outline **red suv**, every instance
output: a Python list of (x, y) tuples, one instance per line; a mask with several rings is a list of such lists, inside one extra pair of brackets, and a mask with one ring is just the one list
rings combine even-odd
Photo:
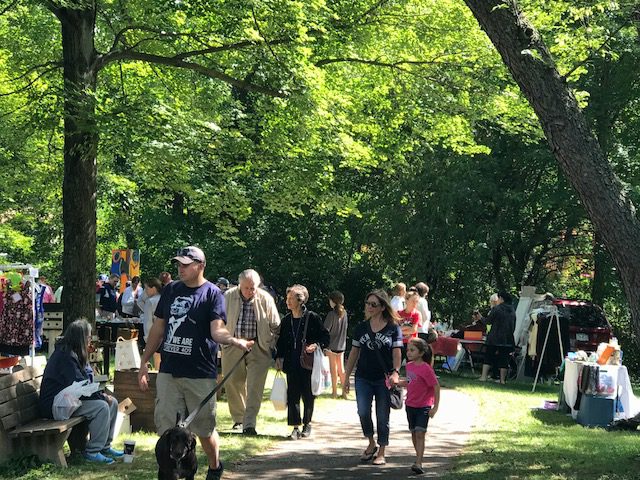
[(581, 350), (588, 351), (596, 351), (599, 344), (603, 342), (608, 343), (612, 335), (612, 327), (606, 318), (602, 309), (598, 306), (586, 301), (563, 299), (554, 299), (552, 304), (557, 306), (560, 317), (567, 318), (569, 323), (570, 349), (573, 351)]

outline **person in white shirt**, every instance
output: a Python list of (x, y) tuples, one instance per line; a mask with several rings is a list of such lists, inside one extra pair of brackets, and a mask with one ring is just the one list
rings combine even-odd
[(140, 312), (136, 303), (138, 299), (144, 291), (140, 285), (140, 276), (134, 276), (131, 280), (131, 285), (126, 288), (123, 293), (121, 303), (123, 316), (127, 316), (132, 317), (137, 316)]
[(392, 292), (393, 296), (390, 302), (393, 309), (397, 312), (404, 310), (406, 307), (405, 296), (406, 298), (407, 289), (405, 283), (399, 282), (393, 288)]
[[(144, 332), (144, 340), (147, 341), (149, 333), (153, 324), (154, 317), (154, 313), (160, 299), (163, 286), (158, 278), (153, 277), (148, 279), (144, 283), (144, 295), (141, 295), (137, 303), (142, 313), (141, 316), (141, 321), (143, 322)], [(160, 354), (156, 352), (153, 356), (153, 362), (155, 369), (159, 371), (160, 365)]]
[(422, 319), (422, 324), (419, 328), (419, 333), (428, 334), (431, 327), (431, 312), (429, 309), (427, 298), (429, 292), (429, 288), (427, 284), (423, 282), (419, 282), (414, 287), (420, 296), (420, 299), (417, 308), (421, 315)]

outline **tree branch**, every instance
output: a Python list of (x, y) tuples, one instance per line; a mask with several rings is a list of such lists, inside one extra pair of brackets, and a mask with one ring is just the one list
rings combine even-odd
[[(385, 62), (378, 60), (374, 60), (351, 57), (340, 57), (336, 58), (332, 58), (320, 60), (315, 63), (318, 68), (329, 64), (345, 62), (366, 64), (369, 65), (393, 68), (398, 68), (406, 65), (411, 66), (434, 65), (445, 65), (445, 63), (432, 60), (413, 61), (409, 60), (402, 60), (395, 62)], [(458, 64), (459, 67), (471, 67), (471, 65)], [(456, 64), (446, 64), (452, 66)]]
[(142, 25), (130, 25), (123, 28), (115, 34), (113, 42), (109, 52), (116, 51), (119, 43), (122, 43), (123, 47), (127, 47), (125, 36), (127, 32), (138, 31), (155, 34), (157, 37), (150, 38), (142, 40), (157, 40), (161, 37), (173, 38), (178, 37), (189, 37), (198, 40), (197, 36), (191, 33), (179, 32), (168, 32), (161, 29), (153, 28)]
[(207, 77), (223, 81), (240, 89), (264, 94), (269, 96), (283, 98), (287, 96), (281, 91), (253, 84), (240, 80), (220, 71), (192, 62), (187, 62), (175, 56), (169, 57), (133, 51), (122, 51), (100, 56), (97, 61), (97, 69), (101, 69), (108, 63), (115, 61), (127, 61), (125, 60), (140, 61), (169, 66), (195, 71)]
[(63, 61), (49, 61), (44, 63), (32, 66), (20, 75), (9, 80), (9, 82), (14, 82), (23, 78), (28, 75), (32, 72), (40, 68), (47, 67), (56, 67), (58, 68), (63, 66)]
[(16, 5), (20, 1), (18, 0), (14, 0), (0, 10), (0, 16), (3, 15)]
[(19, 89), (4, 93), (0, 93), (0, 97), (10, 96), (15, 94), (20, 93), (28, 89), (41, 78), (45, 75), (57, 69), (59, 67), (57, 66), (44, 70), (38, 75), (33, 79), (25, 85)]
[(255, 8), (253, 5), (251, 8), (254, 25), (259, 34), (266, 43), (267, 47), (271, 53), (274, 58), (280, 63), (282, 63), (280, 59), (272, 48), (271, 43), (267, 40), (266, 36), (262, 33), (259, 23), (256, 16)]
[[(141, 25), (130, 25), (118, 31), (115, 35), (113, 43), (109, 51), (105, 56), (107, 58), (111, 55), (118, 55), (118, 44), (122, 44), (126, 50), (130, 50), (146, 41), (160, 40), (163, 37), (169, 38), (182, 37), (190, 38), (205, 46), (206, 48), (188, 51), (177, 54), (172, 58), (181, 59), (232, 50), (239, 50), (248, 47), (264, 45), (269, 46), (292, 42), (289, 37), (268, 41), (261, 42), (253, 40), (246, 40), (234, 43), (212, 46), (201, 40), (198, 36), (191, 33), (183, 32), (167, 32), (163, 30), (151, 28)], [(124, 37), (129, 31), (139, 31), (156, 34), (156, 37), (150, 37), (139, 40), (135, 45), (131, 46), (126, 44)], [(104, 63), (108, 63), (108, 58)]]
[(582, 61), (576, 64), (573, 68), (563, 75), (564, 78), (568, 78), (579, 68), (587, 63), (593, 59), (595, 54), (603, 49), (623, 28), (629, 26), (630, 22), (625, 22), (616, 29), (612, 34), (607, 37), (599, 47), (589, 53), (589, 55)]

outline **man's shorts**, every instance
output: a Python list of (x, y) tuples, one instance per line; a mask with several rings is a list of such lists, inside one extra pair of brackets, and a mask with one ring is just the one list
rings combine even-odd
[[(216, 386), (216, 379), (198, 379), (175, 377), (166, 373), (158, 373), (156, 380), (156, 394), (154, 418), (157, 431), (159, 435), (176, 425), (177, 414), (181, 414), (181, 419), (185, 419), (188, 413), (195, 411), (201, 402)], [(199, 437), (208, 437), (212, 435), (216, 426), (216, 398), (214, 394), (207, 404), (203, 407), (187, 428)]]
[(429, 413), (432, 407), (414, 407), (406, 406), (405, 408), (410, 432), (426, 432), (428, 424), (429, 418)]

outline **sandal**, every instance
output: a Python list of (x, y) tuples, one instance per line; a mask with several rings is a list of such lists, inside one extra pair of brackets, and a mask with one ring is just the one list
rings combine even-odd
[(424, 474), (424, 471), (422, 467), (415, 464), (414, 463), (411, 467), (411, 471), (414, 473), (419, 474)]
[(360, 461), (365, 462), (371, 461), (376, 453), (378, 449), (377, 445), (370, 453), (367, 448), (366, 450), (365, 450), (360, 458)]
[(386, 464), (385, 458), (382, 456), (377, 456), (372, 462), (372, 464), (377, 466), (381, 466)]

